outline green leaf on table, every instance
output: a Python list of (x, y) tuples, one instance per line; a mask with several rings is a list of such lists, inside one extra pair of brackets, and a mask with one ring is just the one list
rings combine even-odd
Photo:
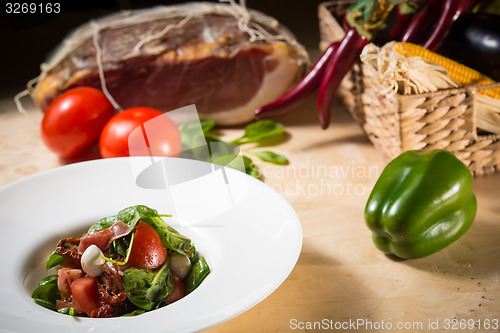
[(259, 178), (260, 174), (257, 167), (249, 157), (242, 155), (229, 154), (225, 155), (219, 157), (213, 161), (213, 163), (235, 169), (236, 170), (244, 172), (249, 175), (255, 178)]
[(253, 153), (262, 160), (268, 162), (280, 165), (286, 165), (289, 163), (288, 159), (284, 156), (271, 151), (259, 151)]
[(245, 132), (243, 136), (231, 142), (239, 145), (247, 143), (252, 143), (261, 141), (269, 139), (275, 137), (284, 133), (284, 127), (283, 125), (268, 119), (264, 119), (250, 124), (245, 127)]
[(200, 119), (200, 122), (203, 133), (206, 134), (212, 129), (215, 127), (215, 121), (210, 119)]

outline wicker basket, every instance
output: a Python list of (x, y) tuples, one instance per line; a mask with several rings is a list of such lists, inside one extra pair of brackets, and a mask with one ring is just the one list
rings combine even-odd
[[(387, 87), (378, 80), (376, 70), (358, 61), (342, 83), (337, 93), (355, 120), (360, 124), (374, 146), (390, 160), (404, 151), (415, 149), (427, 150), (438, 149), (445, 149), (452, 152), (469, 167), (474, 176), (479, 176), (493, 173), (500, 169), (500, 135), (478, 134), (476, 127), (475, 93), (479, 87), (472, 87), (444, 90), (423, 94), (404, 95), (398, 94), (390, 99), (381, 93)], [(346, 10), (353, 1), (339, 0), (320, 4), (318, 13), (320, 28), (320, 49), (324, 50), (332, 42), (342, 39), (345, 33), (336, 18), (342, 17)]]

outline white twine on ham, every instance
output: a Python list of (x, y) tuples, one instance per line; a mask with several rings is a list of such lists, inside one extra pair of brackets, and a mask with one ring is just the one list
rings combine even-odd
[(176, 24), (170, 25), (168, 25), (160, 31), (160, 32), (147, 37), (140, 41), (136, 44), (133, 50), (135, 53), (139, 52), (143, 45), (152, 41), (160, 38), (167, 34), (170, 30), (175, 29), (179, 29), (183, 27), (188, 21), (192, 19), (193, 16), (190, 12), (186, 17)]
[(100, 29), (100, 26), (94, 22), (91, 22), (92, 26), (94, 27), (94, 31), (92, 40), (96, 51), (96, 62), (98, 70), (101, 85), (101, 89), (115, 109), (121, 111), (123, 110), (119, 104), (115, 100), (109, 92), (107, 88), (102, 61), (102, 50), (100, 46), (98, 41)]

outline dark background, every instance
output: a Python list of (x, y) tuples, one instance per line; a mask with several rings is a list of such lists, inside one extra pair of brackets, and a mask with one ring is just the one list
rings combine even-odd
[[(160, 5), (171, 5), (187, 1), (166, 0), (162, 1), (156, 0), (71, 0), (51, 1), (61, 3), (61, 12), (57, 14), (6, 14), (6, 3), (16, 1), (2, 0), (0, 15), (0, 43), (1, 47), (0, 56), (1, 71), (0, 93), (15, 93), (24, 89), (26, 82), (40, 74), (40, 64), (45, 61), (49, 54), (63, 39), (69, 32), (78, 26), (91, 20), (120, 10), (144, 8)], [(276, 18), (293, 32), (301, 43), (311, 49), (317, 49), (319, 41), (317, 10), (320, 0), (246, 0), (247, 7), (256, 9)], [(17, 2), (47, 3), (34, 0), (22, 0)]]

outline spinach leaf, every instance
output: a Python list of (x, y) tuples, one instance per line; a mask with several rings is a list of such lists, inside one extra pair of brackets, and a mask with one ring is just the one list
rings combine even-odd
[(50, 270), (49, 269), (58, 265), (68, 260), (59, 253), (60, 252), (54, 251), (48, 259), (46, 263), (46, 270)]
[(231, 142), (240, 145), (246, 143), (252, 143), (261, 141), (269, 139), (275, 137), (284, 133), (284, 127), (283, 125), (268, 119), (264, 119), (250, 124), (245, 127), (245, 132), (243, 136)]
[(129, 313), (123, 315), (120, 317), (129, 317), (136, 316), (142, 314), (146, 312), (146, 310), (142, 309), (138, 309), (136, 310), (135, 310)]
[(89, 228), (87, 232), (89, 234), (93, 232), (98, 231), (102, 229), (105, 229), (110, 227), (117, 221), (116, 216), (115, 214), (115, 216), (111, 216), (107, 217), (101, 219)]
[(58, 308), (57, 312), (62, 314), (66, 314), (72, 316), (78, 316), (80, 314), (77, 310), (72, 307), (67, 307), (59, 309)]
[(143, 269), (132, 267), (127, 268), (125, 271), (122, 279), (124, 288), (130, 301), (138, 307), (145, 310), (152, 310), (166, 297), (172, 293), (174, 284), (169, 268), (169, 260), (160, 268), (155, 270), (149, 269)]
[[(191, 245), (191, 241), (190, 239), (179, 234), (176, 230), (165, 223), (162, 219), (160, 214), (155, 210), (144, 205), (135, 205), (121, 210), (116, 216), (116, 220), (120, 220), (129, 226), (134, 227), (139, 221), (143, 221), (152, 227), (159, 235), (165, 247), (173, 251), (186, 255), (186, 252), (190, 254)], [(119, 254), (124, 255), (128, 247), (127, 240), (120, 238), (114, 241), (114, 250)], [(123, 241), (123, 245), (119, 243)]]
[(130, 227), (134, 227), (140, 220), (144, 220), (146, 218), (158, 216), (158, 212), (155, 210), (144, 205), (135, 205), (137, 206), (132, 206), (124, 209), (119, 212), (116, 217), (117, 220), (120, 220), (126, 224)]
[(159, 217), (152, 217), (149, 219), (144, 219), (142, 220), (152, 227), (157, 232), (166, 248), (184, 255), (192, 256), (191, 248), (192, 244), (190, 239), (186, 237), (179, 234), (176, 230), (169, 226)]
[(243, 156), (243, 158), (245, 169), (246, 174), (247, 174), (255, 178), (259, 178), (260, 177), (260, 173), (257, 167), (253, 162), (251, 159), (246, 156)]
[(209, 131), (215, 127), (215, 121), (211, 119), (200, 119), (200, 123), (202, 128), (202, 130), (204, 134), (208, 133)]
[(39, 282), (37, 287), (33, 292), (31, 296), (37, 304), (43, 306), (52, 310), (55, 310), (56, 306), (56, 300), (60, 299), (61, 295), (59, 290), (57, 286), (58, 275), (50, 275)]
[(271, 151), (260, 151), (258, 152), (254, 152), (254, 154), (262, 160), (268, 162), (280, 165), (286, 165), (289, 163), (288, 159), (284, 156)]
[(210, 269), (205, 259), (202, 257), (195, 263), (185, 280), (186, 290), (186, 294), (188, 294), (195, 290), (210, 273)]

